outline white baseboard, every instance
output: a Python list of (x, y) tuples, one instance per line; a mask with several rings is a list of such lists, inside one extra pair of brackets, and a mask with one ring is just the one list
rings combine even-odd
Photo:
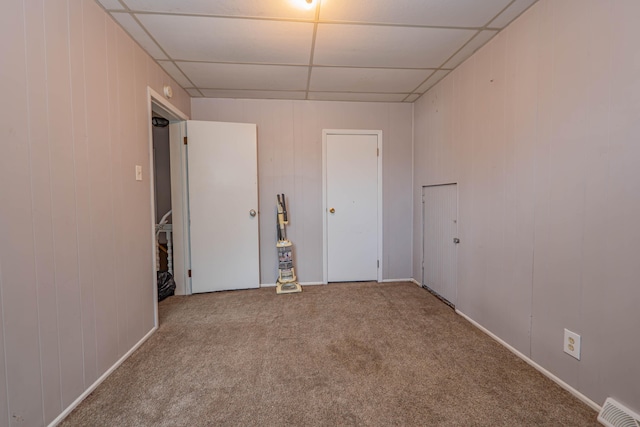
[(155, 326), (137, 343), (104, 373), (71, 404), (55, 419), (47, 427), (55, 427), (65, 418), (91, 393), (116, 369), (137, 349), (159, 328)]
[[(415, 283), (419, 285), (414, 279), (408, 278), (403, 278), (399, 279), (385, 279), (381, 282), (378, 283), (400, 282), (411, 282)], [(300, 282), (298, 283), (302, 286), (306, 286), (325, 285), (325, 283), (321, 282)], [(275, 287), (277, 283), (263, 283), (259, 285), (261, 286), (259, 287)]]
[(481, 325), (460, 311), (456, 309), (456, 313), (463, 317), (473, 325), (489, 336), (526, 362), (528, 364), (553, 381), (561, 387), (589, 406), (597, 412), (601, 412), (601, 406), (596, 403), (567, 383), (513, 347)]
[(417, 286), (422, 287), (422, 285), (416, 280), (412, 278), (411, 279), (407, 279), (410, 281), (417, 285)]
[(410, 282), (414, 279), (408, 278), (402, 278), (400, 279), (385, 279), (380, 283), (398, 282)]

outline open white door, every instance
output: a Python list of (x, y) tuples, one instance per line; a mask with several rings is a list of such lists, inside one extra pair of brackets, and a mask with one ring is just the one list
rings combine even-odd
[(379, 271), (379, 255), (381, 248), (381, 212), (379, 143), (381, 135), (377, 132), (355, 131), (340, 133), (337, 131), (325, 133), (325, 198), (326, 210), (325, 235), (326, 239), (325, 272), (327, 282), (380, 280)]
[(259, 259), (257, 161), (257, 134), (256, 125), (250, 124), (192, 121), (187, 121), (188, 181), (190, 227), (191, 283), (193, 293), (252, 288), (259, 288)]

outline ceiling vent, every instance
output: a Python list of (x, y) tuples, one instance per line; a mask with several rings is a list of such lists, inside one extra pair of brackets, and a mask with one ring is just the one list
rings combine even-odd
[(602, 424), (609, 427), (640, 427), (640, 416), (613, 399), (607, 398), (598, 416), (598, 421)]

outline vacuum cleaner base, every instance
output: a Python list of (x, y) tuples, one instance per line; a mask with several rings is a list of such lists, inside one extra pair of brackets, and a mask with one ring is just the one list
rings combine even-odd
[(296, 282), (287, 282), (283, 283), (277, 282), (276, 291), (277, 294), (281, 294), (296, 293), (302, 292), (302, 289), (300, 284)]

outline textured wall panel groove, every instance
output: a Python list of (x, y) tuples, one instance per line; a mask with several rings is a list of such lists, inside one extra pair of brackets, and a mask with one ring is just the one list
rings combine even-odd
[(333, 102), (208, 99), (192, 99), (193, 120), (204, 120), (254, 123), (258, 124), (259, 198), (261, 217), (260, 227), (261, 283), (275, 283), (277, 268), (274, 246), (275, 238), (275, 194), (285, 192), (290, 201), (292, 221), (287, 231), (295, 246), (296, 272), (301, 282), (322, 282), (322, 129), (382, 129), (385, 153), (383, 157), (384, 245), (383, 263), (387, 263), (383, 272), (385, 279), (405, 278), (411, 276), (411, 204), (410, 181), (412, 106), (398, 104)]
[[(94, 1), (69, 2), (65, 0), (40, 1), (12, 0), (4, 5), (1, 17), (0, 56), (3, 62), (1, 88), (11, 101), (0, 104), (3, 154), (0, 158), (0, 184), (2, 199), (0, 206), (0, 315), (3, 321), (0, 336), (0, 424), (42, 426), (53, 420), (121, 356), (154, 326), (149, 179), (137, 184), (132, 178), (133, 165), (141, 163), (148, 172), (148, 127), (146, 99), (147, 84), (161, 94), (163, 83), (174, 85), (173, 104), (186, 113), (190, 112), (189, 96), (156, 66), (150, 68), (141, 50), (139, 62), (133, 65), (133, 43)], [(132, 216), (131, 227), (121, 223)], [(139, 77), (136, 81), (130, 75), (134, 68)], [(121, 62), (129, 69), (120, 74)], [(137, 134), (134, 126), (141, 121)]]
[[(419, 186), (448, 179), (460, 183), (460, 233), (458, 307), (466, 314), (597, 403), (616, 395), (635, 408), (640, 408), (640, 375), (634, 355), (640, 352), (639, 341), (620, 339), (635, 333), (640, 318), (633, 306), (638, 304), (640, 293), (638, 288), (640, 228), (632, 226), (640, 215), (640, 190), (637, 160), (640, 156), (638, 112), (640, 108), (640, 54), (634, 41), (640, 38), (640, 30), (632, 17), (640, 16), (639, 2), (561, 1), (541, 0), (415, 103), (414, 197), (419, 193)], [(563, 328), (572, 329), (583, 336), (582, 359), (578, 362), (562, 352)], [(452, 119), (456, 125), (452, 136), (443, 130)], [(414, 263), (420, 248), (414, 237)], [(414, 216), (421, 208), (414, 200)]]

